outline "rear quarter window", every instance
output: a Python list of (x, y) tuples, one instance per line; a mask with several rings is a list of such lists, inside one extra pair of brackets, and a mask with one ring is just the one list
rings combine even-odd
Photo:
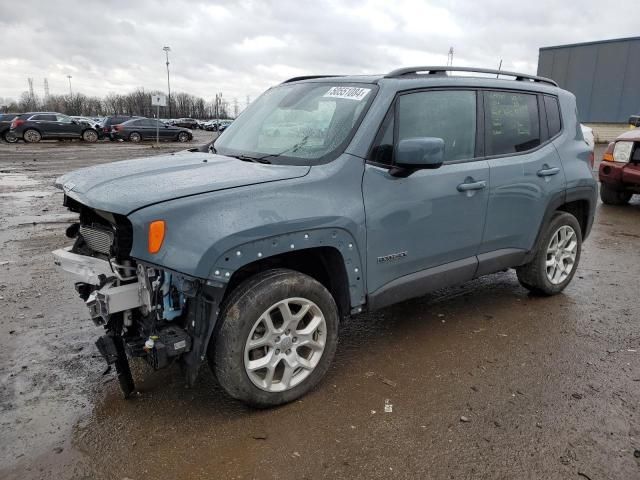
[(558, 100), (554, 97), (544, 95), (544, 102), (546, 113), (548, 129), (550, 138), (555, 136), (560, 132), (562, 128), (560, 110)]

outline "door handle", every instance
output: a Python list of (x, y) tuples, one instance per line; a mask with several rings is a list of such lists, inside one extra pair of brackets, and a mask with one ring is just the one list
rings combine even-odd
[(546, 177), (558, 174), (560, 172), (560, 168), (556, 167), (549, 168), (546, 164), (542, 169), (537, 172), (538, 177)]
[(486, 181), (479, 181), (475, 182), (467, 182), (460, 184), (456, 187), (459, 192), (465, 192), (475, 190), (480, 190), (485, 188), (486, 186)]

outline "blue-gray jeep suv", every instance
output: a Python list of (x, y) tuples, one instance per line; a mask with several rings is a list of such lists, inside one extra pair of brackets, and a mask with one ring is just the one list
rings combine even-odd
[(195, 382), (200, 364), (207, 360), (222, 386), (233, 397), (255, 406), (273, 406), (294, 400), (313, 388), (326, 372), (336, 350), (339, 326), (349, 315), (375, 309), (508, 268), (515, 268), (521, 285), (544, 296), (562, 292), (576, 272), (583, 242), (592, 227), (597, 190), (590, 166), (590, 150), (582, 138), (574, 96), (547, 79), (516, 73), (446, 67), (417, 67), (375, 76), (296, 77), (266, 91), (210, 146), (199, 151), (99, 165), (65, 175), (56, 182), (64, 190), (66, 206), (80, 217), (67, 231), (74, 245), (54, 252), (57, 265), (76, 276), (76, 289), (88, 306), (93, 320), (107, 331), (96, 343), (108, 363), (115, 365), (125, 397), (135, 390), (127, 358), (142, 357), (156, 369), (180, 363), (190, 385)]

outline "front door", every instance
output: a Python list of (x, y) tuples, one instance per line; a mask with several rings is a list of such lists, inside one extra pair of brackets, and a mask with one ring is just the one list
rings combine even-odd
[(66, 115), (57, 114), (57, 118), (56, 127), (57, 135), (61, 137), (78, 138), (80, 137), (82, 132), (85, 127), (78, 121), (75, 121), (70, 117)]
[[(389, 283), (415, 273), (438, 267), (440, 272), (447, 272), (447, 264), (461, 267), (456, 270), (454, 283), (472, 278), (477, 264), (476, 255), (481, 241), (487, 208), (489, 185), (489, 169), (487, 160), (476, 159), (477, 95), (475, 91), (449, 90), (415, 92), (399, 95), (392, 110), (383, 124), (364, 172), (363, 187), (367, 232), (367, 290), (374, 293)], [(393, 163), (393, 149), (399, 140), (417, 137), (441, 137), (445, 143), (444, 165), (436, 169), (416, 171), (404, 178), (391, 175), (390, 168)], [(406, 278), (421, 278), (420, 273)]]

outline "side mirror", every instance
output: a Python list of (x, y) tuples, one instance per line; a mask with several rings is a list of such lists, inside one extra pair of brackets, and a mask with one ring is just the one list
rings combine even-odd
[(633, 115), (629, 117), (629, 121), (628, 122), (631, 126), (636, 127), (640, 127), (640, 115)]
[(445, 144), (443, 138), (429, 137), (417, 137), (402, 140), (398, 143), (395, 153), (395, 166), (390, 173), (393, 175), (397, 175), (402, 172), (406, 175), (410, 174), (412, 171), (420, 169), (433, 169), (438, 168), (442, 165), (445, 151)]
[(75, 125), (78, 125), (78, 122), (75, 120), (71, 120), (71, 123)]

